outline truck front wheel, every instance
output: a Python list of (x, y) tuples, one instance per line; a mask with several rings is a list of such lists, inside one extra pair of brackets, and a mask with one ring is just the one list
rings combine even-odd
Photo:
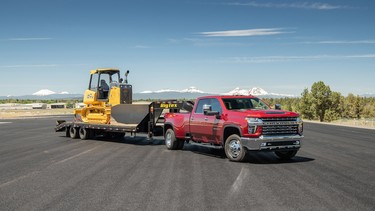
[(177, 149), (179, 145), (179, 141), (176, 139), (175, 134), (173, 130), (174, 129), (168, 129), (165, 134), (165, 142), (167, 149), (171, 150), (175, 150)]
[(234, 161), (239, 162), (243, 161), (245, 157), (247, 152), (246, 148), (243, 147), (241, 143), (241, 138), (237, 134), (233, 134), (226, 139), (225, 146), (225, 153), (227, 157), (230, 161)]

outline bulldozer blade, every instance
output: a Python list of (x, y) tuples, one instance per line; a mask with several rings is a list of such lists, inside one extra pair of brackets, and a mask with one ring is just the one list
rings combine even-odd
[(151, 103), (147, 104), (123, 104), (117, 105), (112, 107), (111, 116), (116, 122), (124, 124), (134, 124), (138, 125), (139, 124), (146, 118), (149, 113), (149, 106)]

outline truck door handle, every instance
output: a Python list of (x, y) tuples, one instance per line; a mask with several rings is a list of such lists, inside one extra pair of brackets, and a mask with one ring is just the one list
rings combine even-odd
[(207, 121), (208, 119), (209, 118), (205, 117), (204, 120)]
[(193, 121), (194, 119), (192, 116), (190, 120)]

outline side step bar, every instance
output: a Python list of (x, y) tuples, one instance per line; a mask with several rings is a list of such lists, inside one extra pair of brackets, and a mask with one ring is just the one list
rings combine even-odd
[(197, 143), (192, 141), (190, 141), (186, 143), (189, 143), (190, 145), (199, 146), (215, 149), (223, 149), (223, 148), (222, 146), (214, 145), (207, 143)]

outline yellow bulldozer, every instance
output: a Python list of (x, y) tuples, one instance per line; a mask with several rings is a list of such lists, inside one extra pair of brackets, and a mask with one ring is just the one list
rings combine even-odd
[(90, 70), (90, 80), (88, 88), (84, 93), (83, 103), (85, 104), (85, 107), (73, 110), (77, 120), (87, 123), (106, 124), (110, 124), (111, 120), (111, 115), (112, 107), (122, 104), (132, 104), (132, 85), (128, 84), (127, 77), (129, 73), (129, 69), (125, 74), (125, 82), (120, 76), (120, 70), (111, 68), (107, 68), (103, 69)]
[(90, 79), (88, 88), (84, 93), (83, 102), (86, 106), (74, 109), (74, 121), (58, 120), (55, 129), (56, 132), (66, 132), (66, 137), (88, 139), (98, 136), (107, 136), (117, 138), (124, 137), (125, 133), (129, 133), (132, 135), (139, 133), (146, 133), (150, 139), (153, 135), (158, 135), (163, 134), (163, 117), (162, 113), (165, 108), (171, 112), (177, 112), (184, 107), (185, 101), (169, 100), (160, 100), (151, 102), (133, 103), (132, 85), (129, 84), (127, 78), (130, 71), (125, 72), (125, 80), (120, 77), (120, 70), (111, 68), (90, 70)]

